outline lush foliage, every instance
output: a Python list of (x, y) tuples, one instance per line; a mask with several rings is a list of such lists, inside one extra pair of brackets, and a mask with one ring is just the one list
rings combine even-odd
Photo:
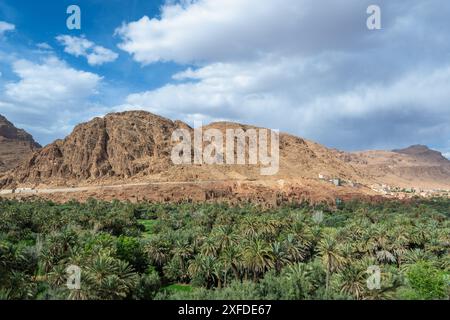
[[(109, 203), (91, 200), (83, 204), (72, 202), (60, 205), (49, 202), (34, 202), (0, 201), (0, 299), (449, 299), (450, 200), (446, 199), (416, 200), (409, 203), (387, 202), (372, 204), (354, 202), (344, 203), (333, 209), (324, 206), (292, 205), (270, 210), (262, 210), (254, 206), (234, 207), (218, 204), (136, 204), (115, 202)], [(67, 288), (67, 267), (71, 265), (79, 266), (81, 270), (81, 287), (78, 291)], [(380, 269), (381, 285), (370, 289), (367, 282), (373, 265)]]

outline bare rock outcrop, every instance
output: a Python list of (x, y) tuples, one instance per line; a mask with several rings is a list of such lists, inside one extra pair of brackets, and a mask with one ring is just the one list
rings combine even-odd
[[(172, 150), (176, 143), (172, 141), (172, 133), (178, 129), (187, 129), (193, 138), (193, 129), (181, 121), (175, 121), (143, 111), (129, 111), (118, 113), (112, 113), (76, 126), (71, 134), (63, 140), (58, 140), (36, 151), (18, 166), (0, 176), (0, 189), (12, 189), (18, 186), (41, 189), (57, 187), (131, 185), (153, 183), (167, 183), (182, 191), (180, 182), (199, 183), (212, 182), (217, 186), (240, 181), (255, 182), (277, 193), (281, 188), (284, 197), (293, 198), (307, 190), (310, 197), (317, 199), (338, 197), (335, 193), (336, 189), (349, 188), (345, 193), (372, 192), (371, 186), (375, 184), (406, 187), (413, 186), (436, 188), (450, 188), (450, 162), (439, 153), (422, 146), (415, 146), (406, 149), (393, 151), (373, 151), (349, 153), (328, 148), (316, 143), (284, 133), (280, 133), (279, 140), (280, 161), (278, 174), (271, 176), (261, 176), (260, 171), (261, 165), (239, 164), (221, 164), (209, 165), (196, 164), (174, 165), (171, 159)], [(247, 130), (255, 127), (229, 122), (215, 122), (201, 129), (217, 129), (224, 133), (228, 129), (240, 129)], [(206, 191), (199, 187), (196, 191), (200, 198), (222, 198), (223, 190), (210, 189)], [(24, 141), (33, 147), (37, 148), (20, 129), (14, 134), (25, 137)], [(288, 185), (300, 185), (302, 189), (289, 193)], [(189, 198), (194, 188), (181, 192), (180, 197)], [(250, 197), (261, 197), (257, 190), (253, 188)], [(5, 136), (12, 137), (14, 132), (5, 129)], [(169, 194), (164, 194), (164, 198), (175, 197)], [(244, 148), (248, 151), (247, 139)], [(141, 194), (142, 198), (150, 196)]]
[[(269, 179), (273, 180), (299, 178), (318, 179), (319, 173), (325, 170), (337, 177), (359, 180), (363, 175), (350, 165), (339, 159), (328, 149), (315, 143), (284, 133), (280, 133), (280, 159), (279, 172), (274, 176), (261, 177), (259, 165), (244, 164), (240, 165), (174, 165), (171, 160), (171, 152), (176, 142), (172, 142), (172, 133), (177, 129), (187, 129), (193, 138), (193, 129), (181, 121), (174, 121), (143, 111), (129, 111), (120, 113), (113, 113), (76, 126), (71, 134), (63, 140), (58, 140), (33, 154), (26, 162), (0, 178), (0, 185), (4, 188), (17, 185), (38, 186), (61, 186), (148, 181), (197, 181), (212, 180), (217, 181)], [(217, 122), (204, 127), (204, 131), (212, 128), (220, 130), (225, 134), (225, 130), (239, 128), (245, 130), (255, 127), (228, 122)]]
[(3, 178), (3, 186), (13, 183), (60, 185), (82, 182), (92, 182), (104, 178), (126, 179), (138, 175), (143, 175), (166, 170), (169, 164), (171, 132), (183, 124), (146, 112), (138, 111), (109, 114), (102, 118), (96, 118), (88, 122), (76, 126), (71, 134), (63, 140), (58, 140), (37, 151), (24, 163), (16, 168)]
[(4, 172), (13, 168), (28, 157), (32, 152), (40, 148), (40, 145), (34, 141), (33, 137), (25, 131), (17, 128), (9, 121), (4, 117), (0, 115), (0, 172)]

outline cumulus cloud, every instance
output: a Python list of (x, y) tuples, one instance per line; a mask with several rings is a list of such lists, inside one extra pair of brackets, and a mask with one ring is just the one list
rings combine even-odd
[(64, 51), (69, 54), (73, 55), (77, 57), (81, 56), (86, 58), (89, 64), (93, 66), (101, 65), (106, 63), (115, 61), (118, 57), (118, 54), (111, 50), (95, 44), (94, 42), (90, 41), (84, 37), (78, 37), (66, 35), (60, 35), (55, 38), (65, 47)]
[(199, 0), (166, 5), (162, 7), (160, 18), (143, 17), (137, 21), (124, 24), (115, 31), (122, 39), (119, 48), (133, 55), (134, 59), (140, 63), (147, 64), (159, 61), (173, 61), (181, 63), (231, 61), (229, 60), (252, 59), (264, 54), (293, 55), (310, 53), (319, 50), (351, 46), (365, 30), (359, 26), (365, 25), (365, 4), (368, 0), (347, 0), (344, 5), (341, 1), (323, 0), (319, 6), (315, 0), (267, 0), (263, 2), (258, 0)]
[[(156, 89), (131, 94), (118, 109), (144, 109), (173, 118), (210, 120), (225, 119), (257, 124), (290, 132), (336, 147), (347, 149), (392, 148), (417, 143), (430, 144), (448, 151), (450, 143), (442, 138), (450, 135), (450, 111), (448, 107), (450, 75), (448, 56), (450, 48), (450, 35), (445, 31), (450, 25), (446, 12), (450, 4), (435, 0), (427, 2), (412, 0), (407, 2), (377, 1), (382, 9), (382, 30), (370, 31), (366, 28), (367, 8), (373, 1), (324, 1), (319, 5), (313, 0), (198, 0), (166, 3), (159, 17), (151, 19), (145, 16), (138, 20), (124, 24), (115, 31), (121, 39), (120, 48), (131, 54), (134, 60), (144, 65), (162, 61), (171, 61), (192, 66), (173, 76), (173, 82)], [(435, 10), (436, 3), (446, 8), (442, 10)]]
[[(174, 78), (185, 81), (178, 84), (172, 84), (153, 90), (129, 95), (122, 109), (143, 109), (172, 118), (196, 119), (201, 115), (206, 122), (220, 119), (235, 120), (281, 129), (307, 137), (317, 139), (331, 145), (339, 145), (346, 148), (368, 145), (379, 146), (380, 142), (385, 146), (393, 147), (400, 143), (410, 143), (426, 140), (433, 141), (443, 134), (449, 134), (450, 110), (447, 102), (450, 98), (450, 66), (443, 68), (407, 74), (386, 84), (363, 84), (346, 89), (322, 92), (316, 86), (322, 79), (325, 84), (334, 80), (327, 79), (328, 66), (314, 64), (313, 60), (303, 64), (293, 61), (278, 63), (266, 61), (249, 65), (219, 64), (209, 65), (196, 71), (190, 70), (177, 74)], [(314, 75), (308, 82), (304, 81), (306, 75)]]
[(49, 57), (41, 63), (36, 63), (26, 60), (19, 60), (13, 63), (13, 70), (21, 79), (17, 82), (6, 84), (5, 89), (5, 96), (11, 100), (24, 103), (27, 105), (36, 105), (52, 107), (67, 101), (74, 101), (79, 100), (96, 93), (96, 89), (101, 79), (98, 75), (88, 72), (81, 71), (71, 68), (64, 62), (54, 57)]
[(5, 33), (10, 31), (14, 31), (15, 29), (15, 25), (4, 21), (0, 21), (0, 37)]
[(39, 62), (33, 62), (25, 59), (17, 60), (12, 64), (12, 70), (19, 77), (18, 81), (5, 83), (3, 92), (0, 96), (0, 112), (7, 115), (11, 120), (29, 129), (32, 133), (45, 136), (50, 139), (64, 136), (82, 116), (90, 113), (96, 107), (91, 98), (96, 96), (103, 77), (92, 73), (74, 69), (56, 57), (50, 56)]

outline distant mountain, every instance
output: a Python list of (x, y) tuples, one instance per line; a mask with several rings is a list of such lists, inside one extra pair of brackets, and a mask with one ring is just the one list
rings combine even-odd
[(424, 145), (414, 145), (404, 149), (396, 149), (391, 151), (393, 152), (408, 155), (423, 161), (428, 161), (429, 163), (433, 163), (450, 164), (450, 161), (439, 152), (431, 149)]
[(0, 172), (3, 172), (13, 168), (28, 157), (33, 152), (41, 147), (38, 143), (34, 141), (33, 137), (25, 131), (17, 128), (10, 122), (4, 116), (0, 115)]
[(378, 150), (352, 153), (348, 158), (348, 162), (372, 175), (375, 179), (381, 183), (394, 186), (422, 188), (427, 189), (433, 188), (440, 189), (438, 188), (450, 189), (450, 161), (439, 152), (431, 149), (423, 145), (414, 145), (403, 149), (398, 149), (390, 151), (382, 151)]

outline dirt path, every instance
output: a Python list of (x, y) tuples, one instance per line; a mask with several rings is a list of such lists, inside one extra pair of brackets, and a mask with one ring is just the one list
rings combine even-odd
[(254, 181), (222, 180), (206, 180), (204, 181), (186, 181), (172, 182), (174, 181), (166, 182), (150, 182), (136, 183), (113, 185), (107, 185), (91, 186), (81, 187), (59, 188), (45, 188), (41, 189), (25, 188), (19, 188), (15, 190), (1, 190), (0, 195), (19, 194), (43, 194), (66, 193), (74, 193), (91, 191), (104, 190), (109, 190), (148, 186), (156, 186), (179, 185), (198, 185), (214, 183), (240, 182), (249, 183), (261, 183), (264, 181)]

